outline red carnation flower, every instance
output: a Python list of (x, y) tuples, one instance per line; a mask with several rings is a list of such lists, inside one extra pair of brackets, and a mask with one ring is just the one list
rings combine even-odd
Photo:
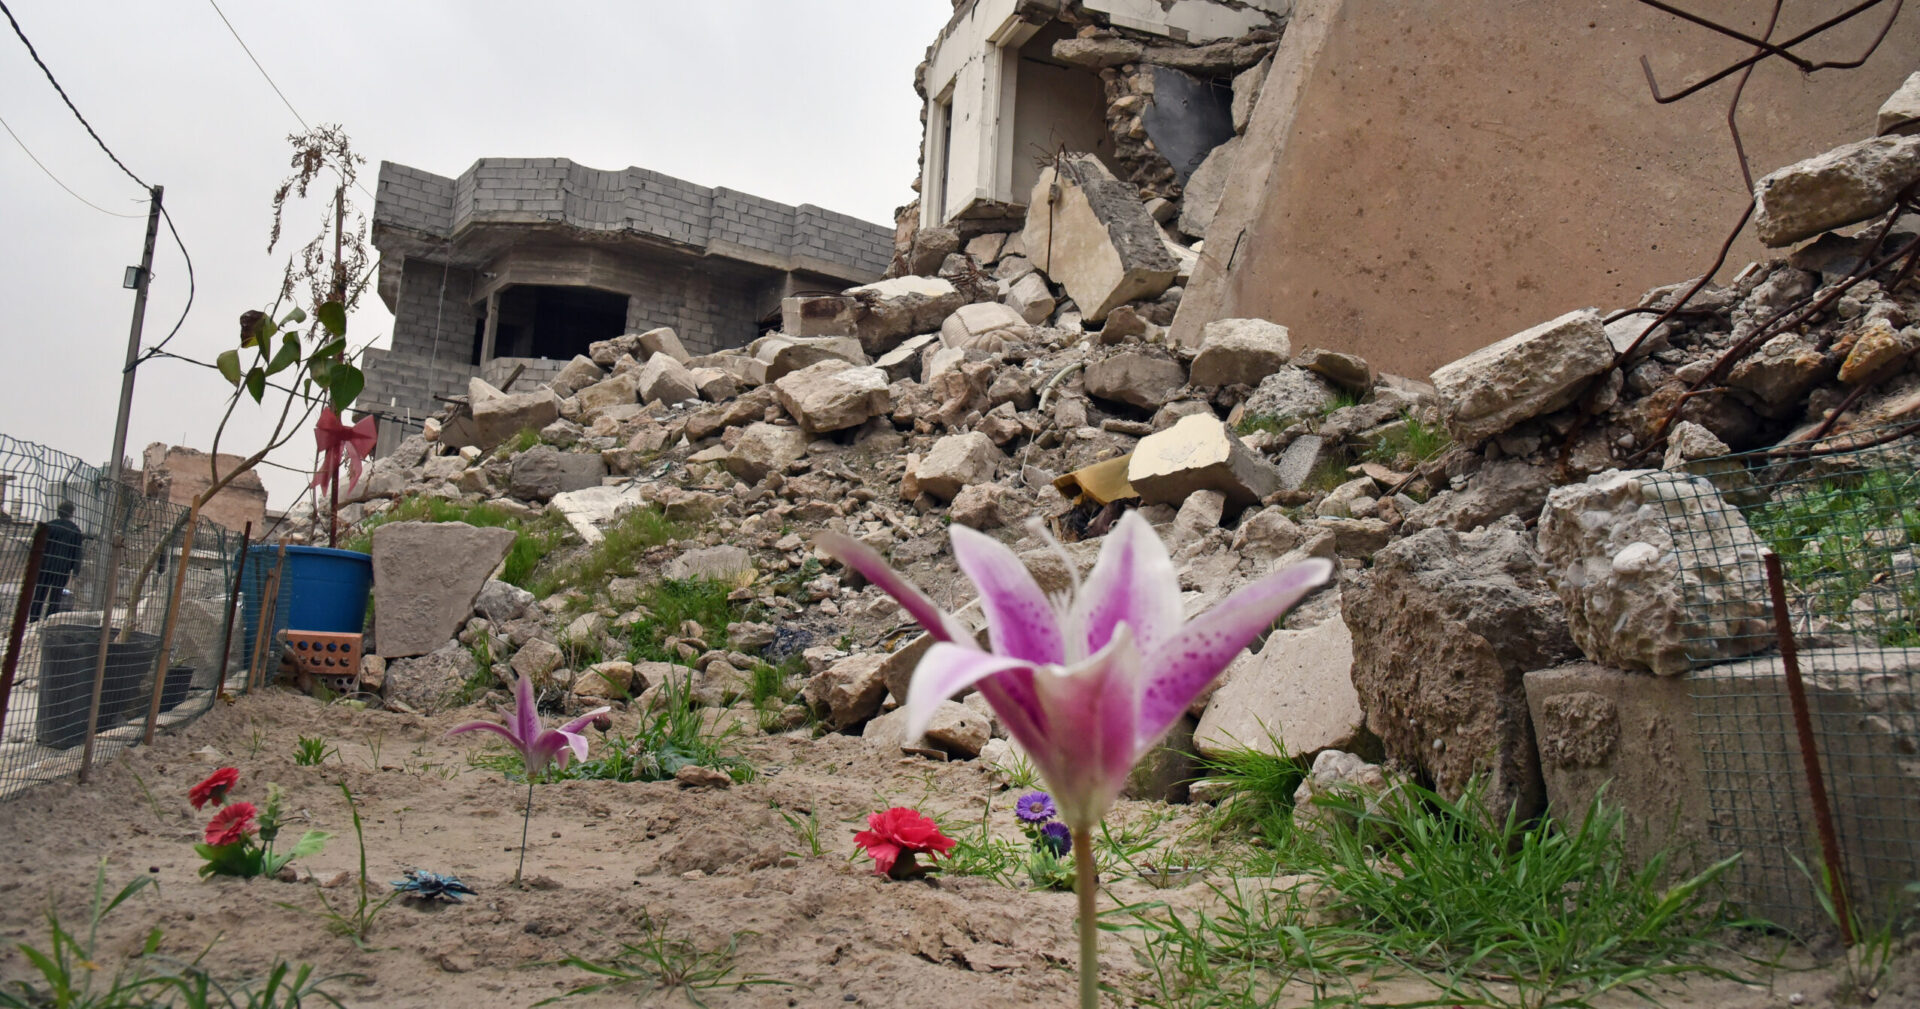
[(190, 789), (189, 800), (194, 809), (199, 810), (210, 801), (216, 806), (222, 805), (229, 790), (237, 783), (238, 775), (237, 769), (232, 767), (223, 767), (215, 771), (204, 780)]
[(239, 843), (255, 833), (257, 811), (253, 803), (237, 802), (221, 809), (208, 824), (205, 831), (205, 840), (207, 844), (218, 847)]
[(854, 838), (855, 843), (874, 859), (876, 874), (893, 876), (896, 863), (903, 855), (907, 856), (904, 869), (914, 866), (913, 855), (926, 854), (937, 857), (949, 854), (958, 842), (943, 835), (933, 820), (910, 808), (896, 807), (869, 815), (869, 830), (858, 832)]

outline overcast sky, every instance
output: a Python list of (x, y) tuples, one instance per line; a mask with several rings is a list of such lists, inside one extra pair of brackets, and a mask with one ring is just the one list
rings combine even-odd
[[(326, 3), (217, 0), (228, 19), (307, 123), (342, 123), (367, 161), (363, 184), (372, 192), (381, 159), (453, 176), (484, 156), (563, 156), (603, 170), (639, 165), (707, 186), (724, 186), (791, 204), (808, 202), (886, 225), (911, 194), (921, 131), (911, 74), (952, 9), (944, 0), (638, 0), (552, 3), (475, 0), (336, 0)], [(266, 253), (271, 194), (288, 170), (286, 135), (301, 128), (206, 0), (5, 0), (39, 53), (108, 146), (148, 184), (158, 184), (194, 264), (199, 292), (172, 350), (207, 361), (232, 344), (239, 312), (271, 303), (287, 253), (315, 233), (324, 209), (317, 203), (292, 210), (281, 249)], [(145, 224), (145, 196), (89, 139), (8, 28), (0, 25), (0, 117), (54, 176), (116, 219), (63, 192), (12, 138), (0, 133), (0, 431), (98, 462), (109, 456), (133, 293), (121, 288), (124, 267), (137, 263)], [(135, 460), (150, 441), (208, 447), (229, 390), (217, 373), (160, 359), (139, 368), (128, 448)], [(186, 270), (163, 226), (145, 329), (148, 346), (166, 336), (186, 304)], [(392, 318), (371, 291), (350, 325), (350, 337), (384, 346)], [(251, 453), (264, 438), (265, 411), (243, 404), (221, 449)], [(290, 506), (305, 477), (263, 468), (273, 507)], [(311, 437), (303, 433), (274, 459), (301, 468), (311, 465)]]

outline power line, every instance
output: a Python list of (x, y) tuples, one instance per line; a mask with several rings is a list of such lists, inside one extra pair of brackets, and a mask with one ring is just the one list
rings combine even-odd
[[(311, 132), (312, 128), (290, 101), (255, 55), (234, 26), (214, 0), (208, 0), (209, 4), (215, 11), (229, 32), (283, 104), (306, 131)], [(370, 198), (374, 195), (356, 178), (354, 185)]]
[(131, 171), (107, 145), (77, 108), (40, 56), (4, 1), (0, 0), (0, 13), (4, 13), (16, 34), (26, 47), (30, 55), (76, 118), (105, 153), (123, 172), (144, 190), (151, 192), (152, 188)]
[(214, 0), (208, 1), (234, 38), (278, 97), (305, 129), (311, 130), (310, 126), (298, 112), (274, 81)]
[(0, 128), (4, 128), (9, 135), (29, 158), (38, 167), (57, 185), (82, 203), (104, 214), (120, 218), (137, 219), (145, 215), (121, 213), (108, 210), (88, 200), (68, 186), (43, 163), (34, 154), (5, 121), (3, 117), (0, 117)]

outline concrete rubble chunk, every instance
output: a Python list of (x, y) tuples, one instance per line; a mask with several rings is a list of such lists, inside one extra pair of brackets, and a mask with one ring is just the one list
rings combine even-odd
[(1007, 490), (1004, 485), (993, 483), (975, 483), (964, 486), (952, 501), (949, 513), (952, 523), (979, 530), (985, 530), (998, 527), (1006, 524), (1002, 506)]
[(1838, 376), (1843, 383), (1856, 384), (1885, 377), (1907, 361), (1920, 347), (1920, 327), (1912, 326), (1897, 331), (1884, 319), (1874, 319), (1857, 334), (1852, 348), (1839, 368)]
[(1406, 535), (1427, 528), (1447, 528), (1465, 533), (1510, 515), (1528, 519), (1538, 515), (1552, 484), (1549, 471), (1521, 460), (1503, 459), (1484, 465), (1469, 477), (1463, 489), (1446, 491), (1436, 494), (1405, 517), (1401, 530)]
[(1203, 329), (1200, 349), (1190, 368), (1192, 383), (1197, 386), (1212, 387), (1234, 384), (1254, 386), (1286, 365), (1292, 354), (1290, 335), (1286, 327), (1261, 319), (1224, 319), (1208, 323)]
[(577, 453), (563, 452), (547, 445), (537, 445), (513, 458), (511, 473), (510, 492), (514, 497), (527, 501), (546, 501), (561, 493), (598, 486), (607, 473), (605, 461), (597, 453)]
[(632, 663), (622, 660), (611, 660), (594, 664), (580, 673), (573, 687), (574, 694), (583, 699), (606, 700), (625, 700), (633, 695), (635, 668)]
[(1262, 378), (1244, 404), (1244, 415), (1252, 417), (1298, 421), (1315, 419), (1327, 412), (1337, 401), (1337, 391), (1326, 381), (1316, 374), (1290, 366), (1283, 366)]
[(1114, 355), (1089, 366), (1084, 373), (1085, 388), (1089, 395), (1146, 410), (1154, 410), (1166, 404), (1187, 381), (1187, 370), (1170, 358), (1153, 354), (1129, 352)]
[(601, 368), (588, 357), (577, 354), (561, 371), (548, 386), (559, 396), (563, 398), (574, 395), (577, 391), (599, 382), (604, 374)]
[(1238, 746), (1284, 757), (1304, 756), (1332, 748), (1352, 750), (1362, 741), (1364, 717), (1352, 680), (1353, 646), (1351, 634), (1342, 619), (1334, 618), (1304, 630), (1275, 630), (1254, 663), (1238, 665), (1217, 688), (1195, 733), (1195, 747), (1203, 756), (1216, 757)]
[(548, 510), (557, 513), (568, 523), (587, 545), (598, 544), (606, 538), (602, 528), (630, 510), (647, 503), (645, 486), (627, 483), (617, 486), (597, 484), (554, 494), (548, 502)]
[(751, 555), (739, 546), (723, 545), (688, 550), (677, 557), (665, 567), (666, 578), (677, 580), (697, 579), (736, 583), (750, 576), (755, 570)]
[(433, 713), (451, 706), (477, 671), (477, 664), (469, 649), (449, 639), (429, 653), (416, 658), (399, 659), (386, 666), (385, 695), (391, 701), (397, 701), (423, 713)]
[(476, 597), (473, 608), (474, 613), (496, 625), (502, 625), (527, 615), (536, 603), (536, 599), (531, 592), (506, 582), (497, 580), (488, 580)]
[(1877, 132), (1883, 135), (1890, 134), (1909, 135), (1920, 134), (1920, 72), (1914, 72), (1902, 85), (1880, 108), (1877, 115)]
[(1514, 335), (1441, 367), (1431, 375), (1445, 410), (1448, 425), (1456, 440), (1471, 443), (1503, 432), (1521, 422), (1570, 405), (1585, 388), (1587, 381), (1611, 369), (1615, 355), (1598, 310), (1583, 308)]
[(887, 693), (882, 667), (887, 655), (868, 652), (839, 660), (809, 679), (802, 691), (802, 699), (835, 730), (843, 731), (870, 719), (877, 713)]
[(1768, 247), (1781, 248), (1836, 228), (1863, 221), (1891, 208), (1899, 193), (1920, 178), (1920, 135), (1882, 136), (1844, 145), (1771, 173), (1756, 182), (1754, 223), (1757, 237)]
[(857, 299), (844, 295), (801, 295), (782, 299), (781, 332), (793, 337), (836, 336), (855, 336), (855, 326), (860, 307)]
[(1363, 395), (1371, 391), (1375, 380), (1374, 373), (1368, 363), (1360, 356), (1316, 348), (1309, 348), (1296, 355), (1290, 363), (1294, 366), (1311, 372), (1337, 385)]
[(544, 686), (549, 675), (563, 663), (564, 657), (560, 649), (552, 643), (543, 639), (537, 638), (528, 641), (516, 651), (509, 665), (514, 674), (533, 683), (536, 687)]
[(1311, 833), (1329, 831), (1339, 824), (1353, 825), (1353, 813), (1314, 800), (1325, 798), (1363, 799), (1361, 809), (1369, 813), (1377, 812), (1384, 803), (1392, 801), (1397, 791), (1381, 768), (1352, 753), (1330, 748), (1320, 753), (1295, 791), (1293, 821), (1295, 829)]
[(1169, 538), (1169, 546), (1175, 549), (1200, 540), (1214, 530), (1218, 529), (1225, 510), (1226, 499), (1223, 493), (1211, 490), (1201, 490), (1193, 493), (1180, 505), (1174, 521), (1172, 534)]
[(673, 328), (661, 327), (638, 334), (637, 341), (639, 352), (634, 355), (637, 359), (645, 360), (652, 355), (665, 355), (683, 366), (692, 359)]
[(676, 358), (664, 351), (652, 355), (636, 376), (639, 398), (650, 403), (672, 404), (699, 398), (699, 387), (690, 371)]
[(963, 350), (996, 353), (1003, 351), (1009, 343), (1024, 342), (1030, 333), (1026, 320), (1014, 309), (1002, 303), (984, 302), (964, 306), (947, 318), (941, 326), (941, 340), (946, 347)]
[(892, 406), (887, 375), (875, 367), (857, 367), (842, 360), (826, 360), (786, 375), (773, 384), (780, 403), (807, 432), (816, 434), (858, 426), (873, 417), (890, 413)]
[(1195, 491), (1214, 490), (1224, 494), (1228, 507), (1236, 512), (1261, 500), (1279, 489), (1279, 473), (1272, 464), (1242, 443), (1221, 420), (1209, 414), (1193, 414), (1141, 440), (1127, 465), (1127, 480), (1145, 504), (1163, 503), (1177, 506)]
[[(1093, 155), (1069, 154), (1062, 159), (1059, 173), (1051, 165), (1043, 171), (1032, 193), (1023, 239), (1028, 254), (1039, 269), (1065, 288), (1088, 322), (1100, 322), (1119, 304), (1157, 297), (1175, 281), (1178, 266), (1166, 249), (1159, 229), (1132, 186), (1117, 180)], [(1057, 184), (1058, 199), (1049, 199)]]
[(763, 419), (769, 409), (779, 405), (776, 389), (761, 386), (729, 402), (719, 403), (694, 413), (687, 418), (686, 437), (691, 441), (700, 441), (728, 428)]
[(1008, 235), (1003, 232), (994, 232), (975, 236), (967, 241), (964, 247), (964, 253), (982, 265), (992, 264), (1000, 258)]
[(740, 395), (740, 381), (732, 372), (717, 368), (702, 367), (688, 369), (688, 373), (694, 383), (701, 398), (709, 402), (723, 402)]
[(776, 334), (756, 342), (755, 358), (766, 363), (765, 382), (775, 382), (792, 373), (825, 361), (839, 361), (858, 366), (868, 365), (869, 360), (858, 341), (850, 337), (819, 337), (798, 339)]
[(890, 382), (898, 382), (912, 378), (920, 363), (923, 350), (930, 344), (939, 339), (937, 334), (927, 333), (907, 339), (875, 360), (874, 366), (885, 373)]
[(1069, 65), (1088, 69), (1097, 70), (1139, 62), (1146, 48), (1141, 44), (1125, 38), (1110, 36), (1106, 37), (1062, 39), (1054, 42), (1051, 51), (1054, 58)]
[(1231, 111), (1234, 128), (1238, 133), (1244, 134), (1250, 125), (1252, 114), (1272, 65), (1272, 57), (1269, 56), (1256, 66), (1240, 73), (1234, 79)]
[(1008, 285), (1001, 302), (1012, 309), (1029, 325), (1041, 325), (1054, 313), (1058, 303), (1044, 277), (1037, 273), (1030, 273)]
[(935, 277), (906, 275), (847, 290), (844, 294), (858, 303), (853, 332), (869, 355), (878, 356), (893, 349), (909, 336), (937, 331), (946, 317), (967, 303), (966, 297), (949, 281)]
[(955, 756), (970, 758), (977, 756), (991, 736), (989, 719), (965, 704), (949, 700), (941, 702), (934, 712), (924, 734), (926, 741)]
[(1751, 531), (1738, 509), (1726, 503), (1710, 482), (1678, 473), (1612, 470), (1550, 492), (1539, 522), (1539, 546), (1549, 579), (1564, 603), (1574, 641), (1589, 659), (1609, 666), (1651, 670), (1664, 676), (1684, 673), (1695, 663), (1722, 661), (1761, 651), (1773, 645), (1762, 558), (1766, 548)]
[(583, 416), (591, 416), (611, 408), (636, 403), (639, 385), (634, 376), (630, 373), (611, 377), (576, 391), (574, 397)]
[(1544, 797), (1522, 679), (1526, 672), (1562, 663), (1577, 656), (1563, 611), (1533, 550), (1531, 534), (1520, 520), (1511, 518), (1472, 534), (1432, 528), (1402, 539), (1373, 554), (1373, 567), (1348, 574), (1342, 589), (1343, 615), (1354, 640), (1353, 682), (1372, 733), (1380, 739), (1387, 755), (1425, 773), (1443, 794), (1456, 798), (1474, 774), (1485, 776), (1488, 802), (1496, 813), (1517, 802), (1522, 817), (1540, 811)]
[(762, 423), (755, 423), (748, 426), (731, 450), (725, 464), (728, 471), (749, 485), (757, 484), (770, 473), (783, 471), (787, 465), (805, 456), (807, 436), (800, 428)]
[(429, 653), (451, 639), (474, 611), (477, 597), (513, 543), (517, 534), (505, 528), (477, 528), (464, 523), (394, 522), (377, 527), (372, 535), (372, 562), (375, 584), (380, 587), (375, 596), (376, 652), (386, 658), (415, 656)]
[(1196, 238), (1204, 237), (1225, 195), (1231, 180), (1230, 171), (1240, 146), (1239, 137), (1216, 146), (1185, 184), (1179, 223), (1180, 232)]
[(1320, 464), (1326, 447), (1325, 440), (1318, 435), (1306, 434), (1295, 438), (1282, 453), (1276, 465), (1278, 487), (1283, 490), (1296, 491), (1304, 487)]
[(968, 485), (992, 482), (997, 467), (1005, 458), (987, 435), (977, 431), (946, 436), (935, 442), (932, 448), (914, 469), (913, 474), (923, 492), (942, 501), (951, 501)]
[(474, 424), (474, 442), (483, 450), (490, 450), (527, 429), (538, 430), (560, 418), (561, 401), (551, 388), (541, 388), (531, 392), (508, 395), (486, 387), (492, 395), (473, 396), (473, 385), (486, 385), (476, 378), (470, 385), (469, 393)]

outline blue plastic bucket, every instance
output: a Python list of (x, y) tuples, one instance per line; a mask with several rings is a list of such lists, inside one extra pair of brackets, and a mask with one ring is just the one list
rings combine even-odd
[[(362, 634), (372, 579), (371, 556), (358, 552), (307, 546), (285, 547), (285, 570), (280, 579), (279, 595), (268, 639), (269, 648), (278, 644), (279, 632), (286, 630)], [(253, 656), (266, 586), (277, 563), (281, 547), (263, 544), (250, 547), (244, 583), (242, 614), (246, 655)]]

